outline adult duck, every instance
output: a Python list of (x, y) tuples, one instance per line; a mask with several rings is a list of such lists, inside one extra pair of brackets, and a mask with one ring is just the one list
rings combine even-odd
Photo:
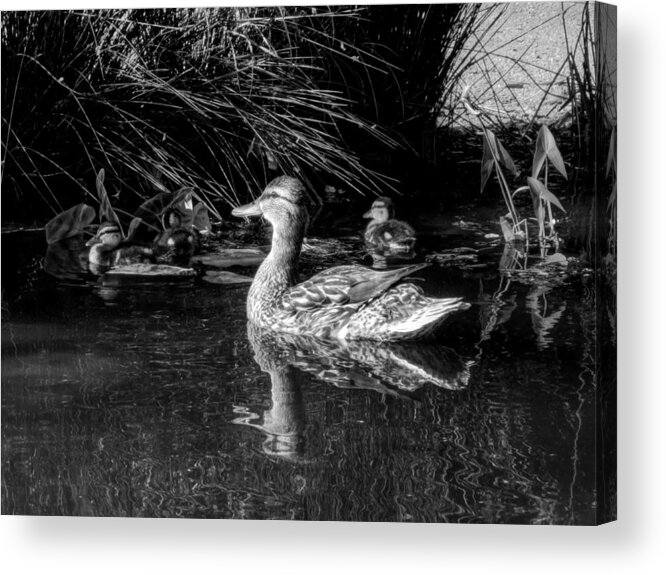
[(365, 243), (367, 248), (374, 251), (387, 252), (408, 252), (413, 249), (416, 242), (416, 235), (414, 229), (407, 223), (394, 218), (394, 208), (392, 200), (387, 197), (380, 197), (374, 201), (369, 211), (364, 214), (363, 218), (370, 218), (364, 234)]
[(252, 203), (233, 209), (232, 214), (239, 217), (262, 216), (273, 226), (271, 251), (259, 268), (250, 288), (247, 301), (248, 319), (257, 326), (291, 334), (343, 339), (369, 339), (389, 341), (413, 339), (427, 334), (452, 313), (470, 307), (460, 298), (433, 299), (425, 296), (420, 288), (410, 283), (397, 283), (404, 277), (423, 268), (428, 264), (419, 264), (392, 270), (375, 270), (358, 265), (346, 265), (330, 268), (297, 285), (296, 280), (298, 260), (307, 222), (307, 213), (304, 206), (305, 190), (303, 185), (296, 177), (280, 176), (269, 183), (259, 198)]

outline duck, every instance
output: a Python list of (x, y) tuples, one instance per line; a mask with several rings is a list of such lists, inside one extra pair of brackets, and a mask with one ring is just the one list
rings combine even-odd
[(124, 241), (121, 227), (115, 222), (106, 221), (100, 224), (95, 236), (86, 243), (90, 248), (88, 254), (89, 267), (93, 273), (99, 273), (116, 265), (139, 263), (155, 263), (154, 250), (150, 247)]
[(99, 226), (95, 236), (85, 244), (90, 246), (88, 254), (88, 260), (90, 264), (97, 266), (107, 266), (109, 267), (115, 263), (116, 255), (116, 251), (122, 240), (122, 233), (120, 227), (114, 222), (102, 222)]
[(163, 225), (164, 231), (155, 238), (155, 250), (159, 261), (174, 265), (181, 265), (185, 266), (189, 265), (191, 257), (199, 248), (199, 234), (192, 228), (188, 228), (182, 225), (182, 221), (181, 214), (176, 210), (168, 210), (163, 217)]
[(416, 234), (413, 228), (407, 223), (394, 218), (394, 208), (393, 201), (387, 197), (380, 197), (375, 200), (370, 209), (362, 217), (371, 219), (364, 232), (364, 239), (366, 246), (369, 250), (383, 252), (408, 252), (412, 251), (416, 242)]
[(305, 202), (305, 187), (299, 179), (291, 176), (280, 176), (270, 181), (256, 201), (233, 209), (231, 214), (237, 217), (262, 217), (272, 225), (271, 251), (257, 270), (247, 296), (247, 313), (249, 321), (259, 327), (290, 334), (342, 340), (366, 339), (384, 341), (397, 341), (414, 339), (427, 336), (453, 313), (467, 309), (471, 306), (458, 297), (438, 299), (427, 297), (419, 286), (400, 280), (430, 265), (421, 263), (388, 270), (377, 270), (356, 264), (347, 264), (326, 269), (301, 283), (297, 283), (298, 261), (308, 220)]

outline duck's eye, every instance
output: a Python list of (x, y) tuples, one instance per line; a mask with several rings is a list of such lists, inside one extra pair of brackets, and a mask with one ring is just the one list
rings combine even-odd
[(192, 236), (188, 236), (187, 239), (188, 242), (191, 243), (193, 242), (193, 240)]
[(295, 205), (297, 204), (296, 202), (289, 198), (279, 194), (275, 192), (267, 192), (262, 195), (262, 199), (279, 199)]
[(175, 242), (173, 238), (172, 237), (167, 240), (167, 243), (169, 246), (173, 246)]

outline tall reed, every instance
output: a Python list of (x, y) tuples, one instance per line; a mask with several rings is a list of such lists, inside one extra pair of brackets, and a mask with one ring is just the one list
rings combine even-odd
[(363, 157), (367, 150), (388, 150), (411, 143), (405, 125), (421, 126), (434, 116), (454, 84), (451, 74), (473, 21), (476, 8), (451, 6), (291, 7), (2, 12), (2, 171), (3, 201), (18, 209), (35, 196), (53, 212), (86, 198), (98, 169), (105, 168), (110, 189), (116, 192), (117, 202), (131, 205), (157, 190), (193, 187), (204, 197), (233, 205), (262, 187), (277, 172), (293, 173), (309, 181), (315, 191), (331, 180), (347, 189), (375, 193), (391, 185), (389, 178)]
[(91, 192), (89, 184), (100, 167), (105, 167), (111, 187), (129, 204), (133, 195), (144, 197), (156, 189), (193, 187), (203, 195), (233, 204), (239, 201), (238, 195), (261, 188), (272, 172), (282, 171), (312, 177), (318, 173), (332, 174), (352, 189), (376, 189), (384, 180), (363, 167), (357, 155), (344, 144), (339, 128), (350, 123), (390, 146), (394, 141), (351, 111), (349, 98), (321, 81), (325, 68), (333, 66), (351, 75), (384, 63), (369, 52), (350, 46), (342, 49), (334, 34), (336, 24), (358, 20), (358, 12), (344, 8), (274, 8), (248, 8), (11, 12), (2, 13), (3, 167), (3, 198), (12, 197), (18, 202), (31, 187), (53, 211), (63, 208), (62, 202)]

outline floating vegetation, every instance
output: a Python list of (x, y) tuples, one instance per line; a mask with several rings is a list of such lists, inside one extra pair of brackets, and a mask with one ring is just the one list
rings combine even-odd
[(213, 270), (205, 271), (205, 274), (202, 279), (208, 283), (218, 285), (246, 285), (252, 283), (253, 279), (252, 277), (245, 276), (228, 271)]
[(153, 281), (163, 282), (161, 281), (189, 280), (195, 278), (197, 274), (194, 269), (162, 264), (157, 264), (135, 263), (136, 264), (119, 265), (114, 267), (102, 276), (101, 281), (103, 286), (131, 283), (139, 283)]
[(472, 264), (476, 264), (478, 261), (478, 254), (476, 249), (468, 247), (460, 247), (429, 254), (425, 258), (426, 262), (441, 265), (454, 266), (464, 268)]
[(583, 266), (580, 259), (572, 256), (568, 257), (560, 253), (556, 253), (545, 256), (534, 264), (530, 266), (529, 259), (524, 252), (507, 245), (500, 261), (500, 271), (503, 276), (527, 285), (536, 285), (534, 284), (553, 286), (558, 285), (571, 278), (592, 272)]
[(191, 262), (193, 265), (198, 264), (208, 267), (219, 268), (225, 268), (237, 266), (240, 267), (247, 267), (258, 266), (265, 258), (267, 253), (257, 248), (218, 248), (215, 251), (192, 257)]

